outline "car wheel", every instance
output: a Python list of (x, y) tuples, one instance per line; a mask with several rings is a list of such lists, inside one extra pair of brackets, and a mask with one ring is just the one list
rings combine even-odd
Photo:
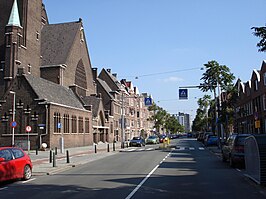
[(28, 165), (27, 164), (24, 168), (23, 180), (29, 180), (30, 179), (32, 175), (32, 171), (30, 166)]

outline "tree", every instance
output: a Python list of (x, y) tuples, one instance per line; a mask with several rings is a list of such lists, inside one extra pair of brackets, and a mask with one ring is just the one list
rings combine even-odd
[(214, 61), (210, 61), (206, 64), (203, 65), (206, 67), (206, 71), (204, 72), (202, 78), (200, 79), (204, 82), (200, 84), (200, 89), (204, 92), (205, 92), (209, 91), (214, 92), (218, 85), (220, 86), (222, 90), (227, 90), (228, 87), (232, 86), (233, 82), (233, 81), (235, 78), (233, 74), (231, 73), (229, 68), (225, 65), (219, 65), (219, 63), (218, 62), (213, 60)]
[[(213, 60), (203, 65), (206, 67), (206, 71), (203, 75), (201, 79), (202, 81), (203, 79), (203, 83), (200, 84), (200, 89), (205, 92), (210, 91), (214, 93), (214, 101), (215, 99), (214, 111), (212, 108), (212, 113), (215, 113), (215, 117), (212, 120), (216, 126), (217, 131), (217, 135), (220, 137), (221, 135), (223, 140), (223, 137), (221, 133), (220, 125), (217, 125), (219, 121), (219, 124), (224, 124), (225, 126), (225, 121), (222, 121), (222, 114), (221, 114), (225, 109), (225, 107), (221, 107), (224, 109), (221, 109), (220, 105), (221, 101), (219, 100), (221, 96), (222, 92), (228, 93), (227, 92), (229, 89), (233, 87), (233, 80), (235, 79), (234, 75), (230, 72), (230, 70), (227, 66), (223, 65), (219, 65), (219, 63)], [(218, 88), (219, 95), (217, 99), (216, 95), (216, 89)]]
[(203, 98), (199, 98), (199, 100), (197, 102), (199, 106), (199, 108), (197, 110), (196, 116), (193, 122), (193, 123), (192, 127), (193, 131), (208, 131), (209, 127), (209, 119), (208, 112), (211, 101), (211, 96), (209, 95), (204, 95)]
[(266, 27), (251, 27), (253, 28), (250, 28), (254, 30), (253, 34), (257, 37), (260, 37), (261, 39), (257, 45), (255, 45), (259, 48), (258, 51), (261, 52), (265, 52), (266, 50)]
[(149, 107), (149, 111), (153, 111), (154, 114), (148, 119), (155, 121), (154, 122), (154, 128), (156, 128), (156, 131), (158, 132), (161, 130), (159, 129), (163, 129), (167, 132), (170, 132), (175, 133), (178, 131), (184, 131), (182, 126), (181, 126), (176, 118), (168, 113), (167, 111), (153, 103), (152, 106)]

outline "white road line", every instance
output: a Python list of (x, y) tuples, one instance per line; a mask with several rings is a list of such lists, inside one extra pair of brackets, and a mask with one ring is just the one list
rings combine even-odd
[(125, 199), (130, 199), (141, 187), (147, 180), (156, 170), (165, 159), (171, 154), (171, 152), (163, 159), (164, 160), (160, 162), (160, 164), (159, 164), (145, 177), (137, 186)]
[(205, 150), (205, 148), (203, 147), (199, 147), (199, 150)]
[(189, 147), (189, 150), (195, 150), (195, 148), (193, 147)]
[(33, 178), (26, 181), (23, 181), (22, 184), (24, 184), (32, 181), (36, 179), (37, 178)]
[(0, 188), (0, 191), (8, 189), (8, 187), (2, 187), (4, 188)]

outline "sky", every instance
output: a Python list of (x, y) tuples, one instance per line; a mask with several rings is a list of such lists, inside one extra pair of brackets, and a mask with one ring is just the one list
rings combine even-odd
[(266, 26), (266, 0), (135, 0), (43, 0), (48, 15), (49, 23), (54, 24), (75, 21), (82, 19), (92, 67), (97, 67), (100, 72), (102, 68), (111, 69), (112, 73), (117, 73), (119, 79), (126, 79), (133, 82), (133, 85), (137, 87), (141, 93), (147, 93), (151, 94), (155, 103), (170, 113), (175, 114), (182, 112), (188, 113), (194, 118), (198, 107), (197, 100), (205, 94), (197, 89), (188, 89), (188, 100), (179, 100), (179, 87), (198, 86), (204, 70), (201, 70), (208, 61), (215, 60), (221, 65), (226, 65), (235, 76), (245, 82), (250, 79), (253, 69), (260, 69), (262, 62), (266, 57), (265, 53), (258, 52), (256, 45), (259, 41), (259, 37), (254, 37), (252, 27)]

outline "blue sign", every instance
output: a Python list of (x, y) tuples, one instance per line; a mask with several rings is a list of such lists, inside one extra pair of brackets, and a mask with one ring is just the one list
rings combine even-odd
[(11, 127), (14, 128), (17, 126), (17, 122), (16, 121), (12, 121), (11, 123)]
[(144, 100), (145, 107), (146, 106), (151, 106), (152, 104), (152, 98), (148, 97), (147, 96)]
[(62, 125), (62, 123), (58, 123), (57, 126), (58, 129), (61, 129)]
[(179, 89), (179, 99), (188, 99), (188, 89)]

